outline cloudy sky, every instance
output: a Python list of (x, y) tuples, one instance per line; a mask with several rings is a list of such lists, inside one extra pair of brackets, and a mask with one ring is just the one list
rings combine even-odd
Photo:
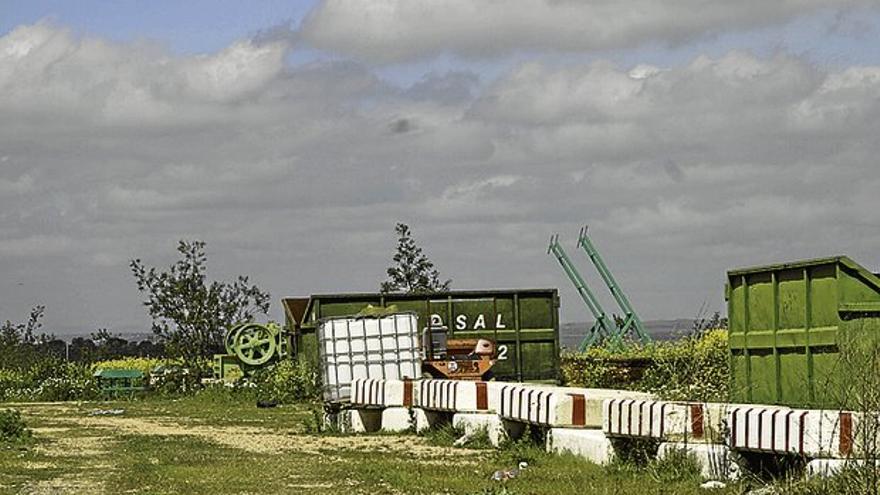
[(731, 267), (846, 253), (876, 272), (880, 265), (880, 8), (874, 1), (599, 0), (336, 0), (293, 2), (1, 1), (0, 6), (0, 319), (22, 320), (33, 304), (47, 305), (46, 328), (60, 334), (106, 327), (118, 332), (142, 330), (149, 324), (126, 263), (135, 256), (160, 267), (172, 263), (178, 238), (207, 241), (211, 275), (219, 279), (245, 273), (274, 296), (376, 290), (393, 253), (395, 221), (409, 222), (429, 256), (458, 289), (560, 287), (564, 322), (590, 319), (555, 260), (546, 254), (549, 235), (558, 232), (589, 280), (600, 283), (573, 245), (580, 225), (587, 223), (606, 260), (645, 319), (693, 317), (702, 305), (723, 311), (724, 272)]

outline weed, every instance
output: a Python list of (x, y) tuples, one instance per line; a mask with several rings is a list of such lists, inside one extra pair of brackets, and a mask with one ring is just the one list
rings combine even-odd
[(0, 443), (20, 443), (30, 439), (32, 434), (27, 428), (18, 411), (13, 409), (7, 409), (5, 410), (0, 410)]
[(661, 483), (681, 481), (698, 481), (701, 477), (701, 469), (697, 460), (693, 454), (684, 449), (667, 451), (665, 455), (661, 458), (651, 460), (648, 465), (648, 472), (652, 478)]

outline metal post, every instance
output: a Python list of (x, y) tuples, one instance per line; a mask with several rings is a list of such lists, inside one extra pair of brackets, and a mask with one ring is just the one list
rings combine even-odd
[(642, 343), (649, 343), (651, 339), (642, 322), (635, 310), (630, 303), (591, 241), (587, 233), (587, 228), (586, 226), (581, 229), (579, 236), (578, 244), (588, 256), (596, 268), (618, 305), (624, 313), (625, 317), (623, 325), (619, 329), (620, 334), (625, 335), (630, 329), (634, 332)]
[(605, 311), (585, 282), (558, 241), (559, 236), (555, 235), (551, 237), (548, 253), (554, 255), (573, 284), (584, 302), (595, 318), (595, 322), (588, 335), (584, 337), (579, 347), (582, 351), (594, 344), (599, 337), (608, 337), (616, 340), (618, 336), (616, 328), (608, 320)]

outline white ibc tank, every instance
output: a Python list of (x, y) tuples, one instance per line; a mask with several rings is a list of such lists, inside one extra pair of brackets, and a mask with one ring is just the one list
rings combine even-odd
[(340, 402), (349, 400), (351, 395), (351, 384), (353, 380), (366, 378), (396, 380), (420, 378), (421, 374), (421, 353), (417, 317), (415, 313), (408, 312), (376, 317), (343, 317), (326, 319), (318, 326), (317, 333), (324, 388), (324, 400), (330, 402)]

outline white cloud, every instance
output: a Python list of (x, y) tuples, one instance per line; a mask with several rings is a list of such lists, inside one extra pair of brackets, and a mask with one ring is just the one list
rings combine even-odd
[[(218, 277), (247, 272), (276, 296), (324, 291), (374, 290), (390, 259), (394, 221), (408, 221), (431, 256), (460, 289), (544, 285), (563, 287), (564, 319), (583, 318), (564, 277), (546, 254), (546, 238), (554, 231), (573, 236), (580, 223), (591, 223), (594, 235), (630, 295), (648, 317), (688, 316), (720, 285), (725, 267), (843, 252), (870, 263), (880, 248), (877, 174), (880, 68), (869, 65), (828, 70), (791, 55), (763, 57), (735, 51), (719, 57), (702, 56), (678, 67), (622, 67), (606, 62), (560, 66), (527, 62), (480, 87), (469, 73), (436, 74), (408, 88), (395, 87), (359, 64), (322, 61), (294, 68), (283, 64), (284, 46), (243, 40), (218, 53), (198, 57), (178, 56), (157, 48), (74, 36), (63, 28), (40, 24), (18, 28), (0, 40), (0, 272), (26, 285), (11, 288), (0, 281), (0, 299), (21, 292), (49, 306), (50, 323), (81, 322), (83, 304), (106, 315), (106, 324), (126, 325), (143, 313), (124, 261), (136, 256), (157, 264), (168, 264), (176, 239), (199, 237), (209, 242), (212, 269)], [(674, 300), (664, 293), (673, 278), (678, 283)]]
[(544, 50), (587, 51), (599, 49), (632, 47), (647, 42), (676, 43), (692, 38), (730, 30), (765, 26), (783, 22), (818, 9), (874, 4), (870, 1), (828, 0), (793, 0), (770, 2), (763, 1), (687, 0), (668, 1), (640, 0), (623, 2), (606, 0), (591, 1), (569, 0), (495, 0), (476, 2), (469, 0), (325, 0), (303, 21), (302, 34), (304, 39), (318, 47), (382, 63), (405, 61), (449, 52), (466, 56), (482, 56), (503, 54), (518, 50)]

